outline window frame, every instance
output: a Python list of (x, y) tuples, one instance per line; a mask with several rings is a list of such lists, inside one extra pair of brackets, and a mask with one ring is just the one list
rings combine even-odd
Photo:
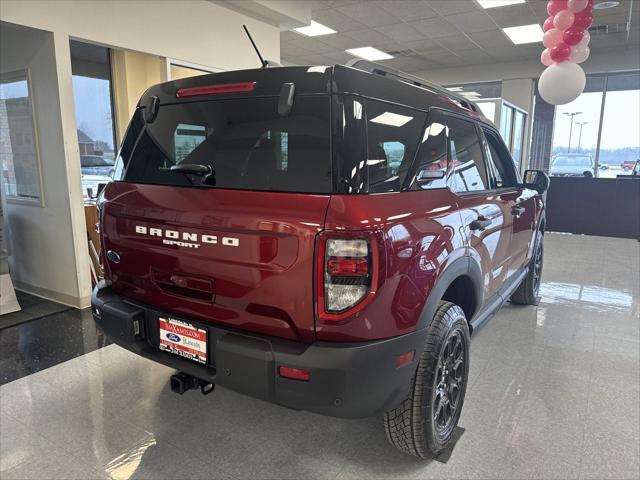
[[(509, 150), (498, 132), (485, 125), (478, 124), (478, 128), (482, 139), (483, 147), (483, 152), (485, 156), (485, 165), (489, 166), (488, 157), (492, 158), (492, 166), (487, 170), (491, 170), (491, 177), (494, 187), (490, 191), (499, 192), (503, 192), (516, 190), (521, 186), (522, 182), (518, 169), (515, 168), (515, 164)], [(495, 162), (491, 153), (488, 136), (493, 137), (498, 143), (497, 153), (499, 158), (498, 160), (510, 173), (513, 179), (515, 179), (515, 184), (511, 186), (507, 186), (497, 187), (497, 181), (493, 170)], [(503, 159), (505, 153), (508, 157), (505, 165)]]
[[(33, 133), (34, 153), (36, 169), (38, 178), (36, 182), (39, 188), (39, 194), (38, 198), (31, 198), (19, 195), (11, 195), (3, 192), (4, 199), (8, 203), (32, 206), (43, 208), (46, 206), (43, 173), (43, 168), (40, 149), (38, 126), (38, 122), (36, 113), (35, 97), (31, 72), (31, 68), (25, 68), (12, 71), (0, 73), (0, 82), (4, 83), (8, 83), (16, 81), (26, 81), (28, 95), (30, 102), (30, 121)], [(5, 189), (4, 181), (0, 178), (0, 188)]]
[(447, 120), (447, 162), (449, 166), (449, 172), (447, 185), (451, 193), (461, 197), (484, 196), (497, 190), (493, 188), (469, 191), (456, 191), (452, 184), (455, 180), (453, 175), (451, 149), (451, 129), (448, 122), (449, 118), (453, 118), (471, 123), (474, 126), (480, 147), (481, 153), (481, 161), (486, 173), (486, 177), (490, 188), (495, 181), (490, 170), (487, 166), (483, 144), (484, 138), (481, 132), (479, 124), (477, 120), (453, 112), (445, 111), (445, 116)]

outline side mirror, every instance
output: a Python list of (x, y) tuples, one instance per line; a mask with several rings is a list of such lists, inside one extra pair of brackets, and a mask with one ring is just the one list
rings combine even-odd
[(548, 188), (550, 184), (550, 180), (547, 174), (540, 170), (525, 170), (524, 176), (523, 187), (534, 190), (541, 194), (545, 192)]

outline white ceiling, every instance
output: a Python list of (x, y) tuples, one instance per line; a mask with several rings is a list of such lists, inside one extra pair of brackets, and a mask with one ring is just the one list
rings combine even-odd
[[(343, 51), (348, 48), (371, 46), (392, 54), (397, 58), (380, 62), (408, 72), (490, 63), (519, 61), (537, 59), (543, 47), (541, 43), (515, 46), (502, 32), (500, 28), (537, 23), (542, 24), (547, 17), (546, 0), (529, 0), (525, 3), (485, 10), (472, 0), (310, 0), (313, 20), (332, 28), (339, 33), (317, 37), (306, 37), (291, 31), (281, 32), (281, 58), (284, 63), (327, 65), (346, 62), (353, 58)], [(607, 50), (615, 47), (629, 49), (637, 56), (640, 43), (640, 2), (635, 1), (629, 39), (626, 32), (600, 34), (592, 33), (591, 51)], [(594, 11), (594, 26), (609, 25), (609, 31), (619, 24), (626, 24), (632, 0), (622, 0), (619, 6), (606, 10)]]

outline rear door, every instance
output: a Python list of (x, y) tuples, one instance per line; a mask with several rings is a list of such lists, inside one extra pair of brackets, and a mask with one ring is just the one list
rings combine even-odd
[[(127, 297), (182, 317), (298, 340), (314, 340), (314, 316), (312, 283), (315, 236), (322, 230), (331, 190), (330, 123), (330, 97), (323, 95), (297, 96), (290, 115), (278, 115), (278, 97), (242, 98), (175, 103), (161, 106), (154, 121), (146, 125), (138, 111), (129, 131), (134, 139), (127, 138), (117, 171), (122, 179), (107, 186), (102, 212), (104, 250), (118, 253), (120, 262), (108, 261), (107, 268), (115, 290)], [(202, 165), (211, 167), (213, 174), (204, 176), (170, 170), (173, 165)]]
[(483, 275), (485, 299), (497, 292), (508, 276), (511, 252), (511, 207), (514, 201), (510, 198), (495, 194), (492, 183), (491, 171), (485, 163), (482, 141), (476, 123), (456, 116), (447, 115), (447, 125), (449, 132), (448, 145), (452, 174), (450, 188), (459, 196), (457, 200), (471, 253), (480, 264)]

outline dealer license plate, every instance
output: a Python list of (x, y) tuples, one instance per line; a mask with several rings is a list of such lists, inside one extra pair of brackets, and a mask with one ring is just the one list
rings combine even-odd
[(207, 331), (186, 322), (170, 318), (165, 318), (159, 317), (160, 342), (159, 346), (160, 350), (166, 351), (203, 364), (207, 362)]

